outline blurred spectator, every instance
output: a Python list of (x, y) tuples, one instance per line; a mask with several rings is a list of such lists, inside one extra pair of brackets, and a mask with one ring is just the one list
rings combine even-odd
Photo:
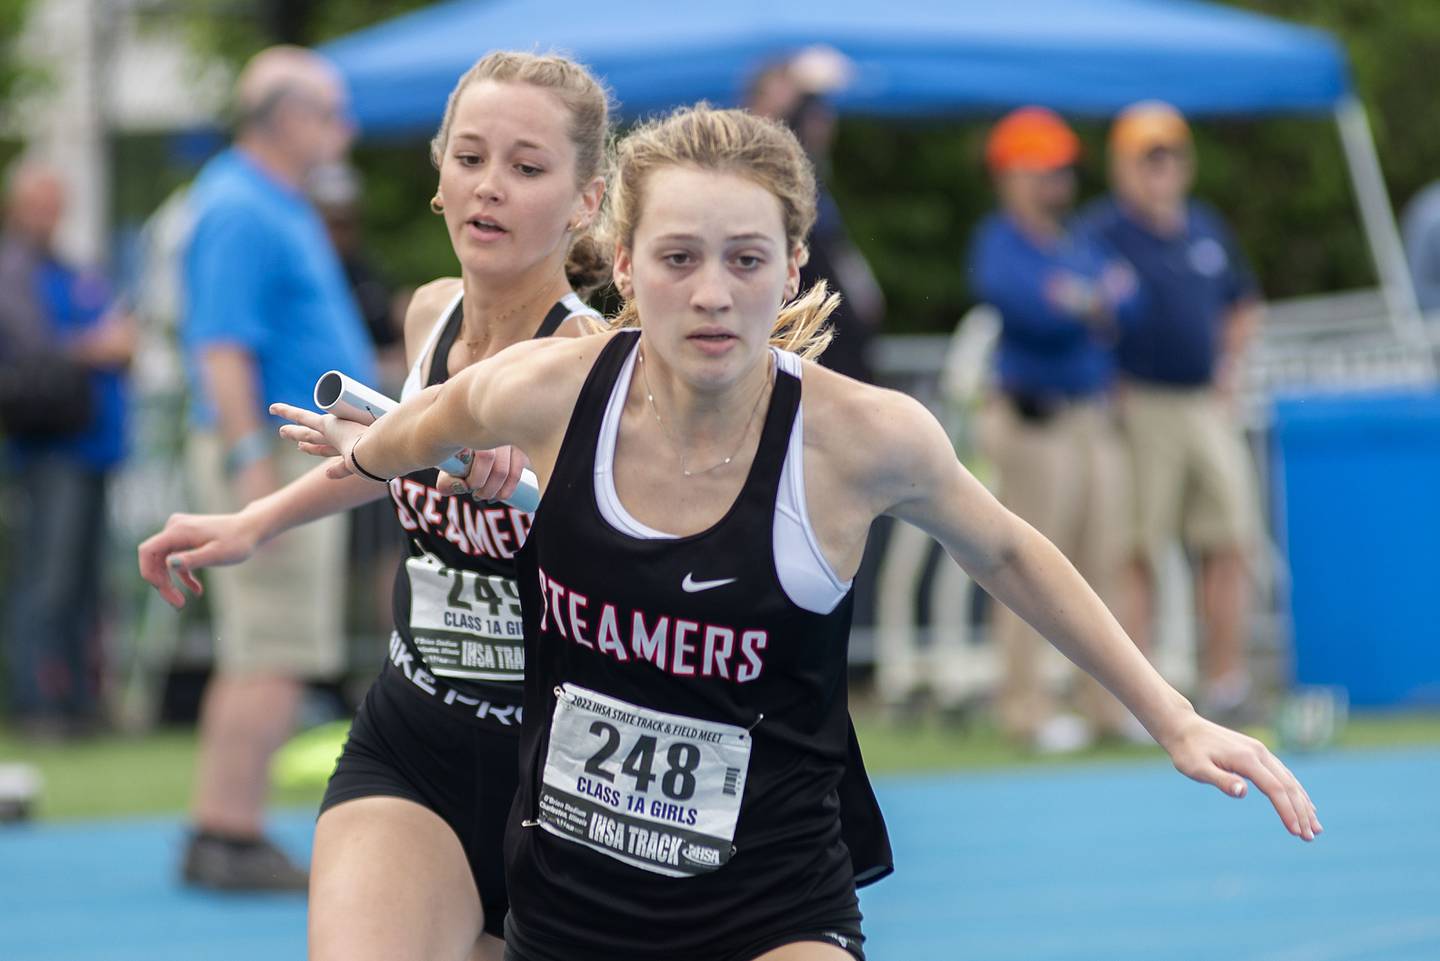
[(1424, 312), (1440, 311), (1440, 182), (1435, 182), (1422, 189), (1407, 205), (1403, 213), (1401, 227), (1408, 262), (1420, 309)]
[[(1007, 115), (993, 128), (985, 147), (1001, 208), (981, 224), (974, 240), (971, 269), (975, 295), (998, 310), (1002, 323), (998, 349), (998, 394), (986, 406), (981, 434), (998, 474), (998, 493), (1003, 502), (1056, 544), (1108, 604), (1114, 605), (1126, 551), (1128, 485), (1123, 452), (1109, 409), (1114, 339), (1135, 311), (1135, 276), (1121, 260), (1065, 226), (1075, 200), (1079, 140), (1061, 118), (1044, 108), (1026, 107)], [(1097, 731), (1119, 734), (1126, 716), (1119, 704), (1088, 676), (1079, 675), (1073, 699), (1082, 716), (1057, 711), (1048, 644), (1016, 614), (995, 604), (992, 630), (1002, 653), (1004, 671), (999, 704), (1000, 722), (1008, 735), (1045, 753), (1086, 747)]]
[(381, 370), (379, 387), (393, 388), (397, 392), (406, 371), (403, 340), (403, 316), (408, 297), (401, 297), (375, 266), (365, 249), (361, 220), (361, 180), (357, 170), (346, 162), (319, 166), (306, 177), (306, 193), (319, 212), (343, 269), (349, 286), (378, 355)]
[(1260, 292), (1227, 226), (1216, 212), (1188, 196), (1195, 175), (1195, 154), (1188, 126), (1179, 112), (1164, 103), (1144, 102), (1123, 110), (1111, 127), (1109, 146), (1113, 198), (1098, 203), (1088, 214), (1087, 225), (1130, 262), (1138, 275), (1144, 308), (1119, 342), (1122, 422), (1132, 454), (1138, 540), (1133, 566), (1135, 606), (1128, 627), (1139, 645), (1148, 650), (1153, 627), (1155, 563), (1160, 553), (1178, 537), (1200, 560), (1198, 595), (1203, 631), (1201, 708), (1212, 718), (1235, 724), (1250, 705), (1251, 685), (1244, 644), (1251, 599), (1248, 563), (1259, 521), (1256, 482), (1233, 401), (1240, 355), (1260, 317)]
[(836, 337), (819, 361), (824, 365), (866, 383), (875, 379), (868, 351), (884, 320), (885, 306), (883, 294), (867, 262), (848, 235), (838, 207), (826, 187), (837, 116), (827, 97), (847, 85), (853, 67), (843, 55), (827, 47), (811, 47), (780, 63), (769, 66), (757, 73), (747, 93), (747, 107), (754, 113), (786, 122), (796, 134), (815, 167), (819, 189), (817, 219), (809, 238), (810, 258), (801, 271), (800, 288), (803, 292), (821, 278), (843, 297), (840, 306), (831, 317)]
[(112, 306), (112, 294), (104, 278), (63, 263), (52, 244), (65, 207), (65, 189), (58, 171), (29, 161), (14, 168), (6, 185), (4, 230), (0, 237), (0, 353), (5, 369), (0, 406), (19, 503), (8, 572), (8, 642), (9, 706), (23, 732), (50, 738), (93, 729), (101, 722), (99, 627), (107, 526), (106, 482), (124, 454), (125, 391), (123, 373), (134, 349), (134, 322)]
[[(322, 218), (378, 356), (379, 380), (374, 386), (390, 396), (399, 396), (407, 370), (403, 338), (403, 320), (410, 293), (399, 294), (388, 284), (366, 254), (361, 222), (361, 182), (359, 173), (349, 164), (340, 162), (319, 166), (306, 177), (305, 190)], [(394, 511), (388, 500), (376, 500), (349, 512), (350, 571), (368, 589), (350, 592), (352, 602), (358, 600), (365, 613), (362, 635), (378, 629), (388, 638), (391, 623), (394, 574), (404, 547), (403, 531), (394, 524)]]
[[(373, 384), (374, 354), (341, 265), (318, 217), (301, 190), (305, 177), (318, 166), (341, 159), (352, 137), (342, 80), (327, 60), (299, 47), (274, 47), (256, 55), (241, 71), (234, 94), (237, 128), (234, 146), (206, 164), (188, 195), (193, 228), (183, 259), (182, 334), (192, 395), (192, 429), (187, 452), (199, 508), (206, 513), (232, 512), (313, 468), (315, 462), (278, 437), (266, 407), (274, 401), (309, 406), (317, 376), (333, 367)], [(304, 681), (336, 677), (344, 665), (342, 634), (346, 521), (337, 517), (305, 525), (263, 546), (252, 563), (209, 572), (216, 643), (216, 665), (202, 703), (193, 818), (195, 831), (184, 858), (183, 875), (189, 883), (222, 889), (305, 888), (307, 875), (263, 836), (271, 757), (293, 730)]]

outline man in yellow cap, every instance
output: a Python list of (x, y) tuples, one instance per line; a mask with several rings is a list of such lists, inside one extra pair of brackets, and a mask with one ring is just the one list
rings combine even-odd
[[(998, 495), (1012, 509), (1056, 543), (1112, 607), (1127, 545), (1128, 480), (1121, 446), (1107, 407), (1113, 375), (1113, 342), (1133, 311), (1134, 277), (1122, 260), (1068, 229), (1066, 221), (1074, 202), (1080, 142), (1061, 118), (1045, 108), (1024, 107), (996, 123), (987, 142), (986, 155), (1001, 207), (976, 230), (971, 262), (972, 291), (1001, 314), (1002, 326), (997, 355), (997, 391), (982, 416), (981, 438), (998, 471)], [(1119, 704), (1083, 674), (1073, 702), (1081, 714), (1059, 713), (1045, 664), (1048, 646), (1021, 618), (996, 604), (992, 628), (1005, 664), (998, 711), (1002, 726), (1010, 737), (1048, 754), (1082, 748), (1099, 732), (1117, 733), (1125, 716)]]
[(1143, 305), (1135, 324), (1123, 331), (1117, 351), (1122, 387), (1119, 407), (1133, 459), (1137, 541), (1132, 565), (1135, 605), (1128, 628), (1144, 649), (1152, 629), (1155, 559), (1177, 537), (1201, 560), (1197, 592), (1204, 624), (1201, 707), (1224, 722), (1234, 723), (1249, 706), (1251, 688), (1245, 655), (1246, 620), (1251, 605), (1248, 559), (1260, 521), (1254, 474), (1232, 402), (1240, 353), (1259, 319), (1260, 292), (1227, 226), (1216, 212), (1189, 196), (1195, 173), (1195, 153), (1188, 125), (1178, 110), (1153, 100), (1128, 107), (1115, 119), (1108, 138), (1112, 196), (1087, 213), (1085, 227), (1125, 257), (1137, 272)]

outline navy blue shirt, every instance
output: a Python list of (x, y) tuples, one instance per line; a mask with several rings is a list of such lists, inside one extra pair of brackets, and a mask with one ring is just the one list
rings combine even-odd
[(1258, 287), (1228, 228), (1216, 212), (1197, 201), (1189, 201), (1184, 229), (1173, 236), (1160, 236), (1135, 220), (1112, 199), (1096, 202), (1083, 216), (1081, 229), (1092, 233), (1130, 262), (1138, 276), (1144, 304), (1135, 322), (1122, 333), (1117, 350), (1119, 367), (1127, 377), (1168, 386), (1197, 387), (1212, 384), (1227, 317), (1237, 302), (1259, 296)]
[(272, 178), (242, 153), (231, 148), (212, 159), (201, 172), (188, 197), (194, 226), (183, 258), (182, 330), (192, 394), (191, 418), (196, 427), (207, 428), (215, 424), (214, 413), (199, 368), (200, 353), (209, 345), (241, 346), (253, 355), (257, 368), (257, 392), (262, 414), (273, 401), (311, 408), (315, 381), (333, 367), (367, 384), (375, 384), (374, 351), (339, 260), (318, 215), (300, 192)]
[[(53, 437), (15, 438), (12, 443), (13, 457), (20, 463), (42, 455), (58, 455), (101, 472), (120, 463), (125, 453), (126, 413), (126, 393), (124, 375), (116, 369), (96, 369), (89, 372), (94, 402), (91, 424), (81, 432)], [(85, 334), (101, 322), (112, 301), (110, 285), (99, 274), (72, 268), (52, 258), (39, 260), (34, 278), (36, 302), (49, 325), (48, 336), (53, 342), (61, 344)]]
[[(1004, 214), (991, 214), (977, 229), (971, 252), (972, 289), (976, 297), (997, 309), (1003, 319), (997, 357), (1000, 386), (1009, 393), (1046, 397), (1084, 397), (1102, 392), (1110, 386), (1114, 374), (1113, 341), (1116, 329), (1125, 327), (1135, 310), (1135, 290), (1126, 265), (1093, 239), (1072, 232), (1043, 247), (1024, 233)], [(1084, 312), (1060, 291), (1066, 289), (1077, 296), (1100, 298), (1115, 322), (1110, 326), (1085, 319)]]

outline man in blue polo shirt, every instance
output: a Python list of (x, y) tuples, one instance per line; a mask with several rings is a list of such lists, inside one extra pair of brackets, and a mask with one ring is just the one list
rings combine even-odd
[[(1125, 263), (1089, 238), (1071, 233), (1066, 222), (1074, 202), (1079, 140), (1059, 116), (1038, 106), (1013, 111), (995, 125), (987, 142), (986, 155), (1001, 207), (977, 228), (971, 256), (971, 282), (976, 296), (999, 311), (1002, 323), (997, 355), (997, 391), (982, 415), (981, 433), (987, 454), (996, 466), (1000, 500), (1057, 544), (1105, 600), (1114, 606), (1128, 541), (1126, 472), (1123, 451), (1108, 408), (1114, 370), (1113, 345), (1135, 311), (1133, 274)], [(1046, 663), (1048, 644), (1018, 616), (996, 604), (991, 628), (1004, 660), (998, 717), (1008, 737), (1048, 754), (1083, 748), (1096, 733), (1124, 733), (1125, 716), (1119, 704), (1084, 674), (1076, 678), (1075, 713), (1059, 712)]]
[[(193, 231), (183, 255), (182, 332), (192, 396), (188, 457), (200, 508), (207, 513), (233, 512), (313, 468), (315, 462), (279, 438), (267, 408), (273, 401), (308, 407), (316, 378), (331, 367), (373, 383), (374, 357), (366, 331), (322, 222), (301, 191), (309, 171), (342, 158), (352, 136), (342, 80), (329, 62), (302, 48), (276, 46), (257, 55), (241, 71), (236, 90), (237, 131), (234, 146), (206, 164), (188, 196)], [(262, 820), (272, 754), (292, 733), (304, 681), (338, 676), (344, 665), (342, 631), (345, 518), (333, 517), (296, 528), (261, 547), (252, 563), (209, 571), (215, 636), (215, 668), (202, 707), (191, 841), (182, 868), (186, 882), (216, 888), (305, 888), (306, 874), (264, 837)]]
[(1260, 520), (1253, 469), (1232, 404), (1240, 354), (1259, 319), (1259, 290), (1228, 228), (1215, 211), (1189, 197), (1196, 164), (1188, 124), (1174, 108), (1160, 102), (1143, 102), (1122, 112), (1112, 126), (1109, 143), (1113, 197), (1096, 205), (1086, 216), (1086, 226), (1131, 262), (1139, 279), (1145, 309), (1119, 340), (1117, 356), (1123, 382), (1121, 413), (1133, 460), (1138, 540), (1133, 567), (1136, 604), (1129, 627), (1137, 643), (1148, 650), (1152, 623), (1155, 556), (1178, 537), (1201, 560), (1198, 589), (1203, 624), (1201, 708), (1233, 723), (1249, 702), (1250, 684), (1245, 655), (1245, 629), (1251, 601), (1248, 561)]
[[(91, 731), (101, 724), (99, 681), (104, 667), (99, 635), (107, 536), (107, 485), (125, 453), (125, 369), (132, 357), (135, 335), (133, 320), (114, 304), (108, 283), (96, 271), (77, 269), (58, 255), (54, 240), (65, 208), (66, 192), (59, 170), (29, 159), (18, 164), (6, 178), (4, 223), (0, 230), (0, 362), (5, 368), (9, 401), (46, 408), (26, 413), (5, 408), (7, 470), (13, 477), (11, 557), (5, 597), (9, 708), (21, 732), (43, 738)], [(57, 416), (65, 402), (34, 379), (43, 378), (63, 393), (84, 397), (68, 416)]]

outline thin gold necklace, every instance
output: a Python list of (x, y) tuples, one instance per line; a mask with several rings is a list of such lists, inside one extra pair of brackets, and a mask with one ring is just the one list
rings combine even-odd
[(759, 392), (758, 396), (734, 450), (721, 461), (703, 470), (693, 471), (688, 468), (685, 452), (676, 440), (672, 438), (656, 406), (648, 379), (648, 372), (644, 363), (644, 355), (643, 350), (638, 353), (638, 358), (646, 391), (646, 398), (663, 436), (679, 458), (683, 476), (689, 477), (707, 474), (731, 463), (743, 446), (763, 400), (773, 380), (773, 360), (767, 355), (767, 367), (766, 388)]

